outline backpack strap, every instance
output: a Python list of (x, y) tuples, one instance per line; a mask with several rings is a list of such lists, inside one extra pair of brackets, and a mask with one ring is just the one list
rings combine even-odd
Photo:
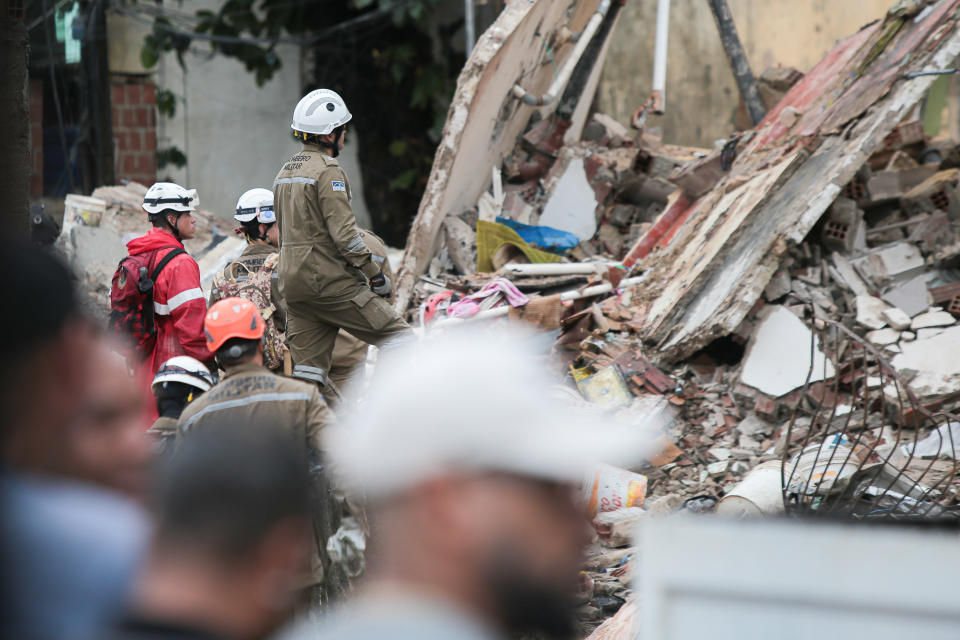
[(179, 255), (186, 253), (185, 249), (178, 247), (173, 247), (171, 251), (167, 253), (154, 269), (151, 275), (151, 280), (155, 283), (158, 276), (163, 269), (171, 260)]

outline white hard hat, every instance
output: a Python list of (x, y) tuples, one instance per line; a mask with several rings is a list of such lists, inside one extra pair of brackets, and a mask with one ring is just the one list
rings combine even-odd
[(547, 373), (543, 354), (535, 352), (533, 337), (507, 325), (483, 329), (459, 327), (442, 335), (431, 334), (416, 343), (381, 350), (372, 383), (379, 391), (366, 397), (364, 403), (348, 402), (344, 405), (355, 407), (340, 425), (325, 430), (332, 470), (344, 487), (355, 489), (374, 499), (390, 497), (415, 487), (425, 481), (444, 474), (494, 471), (579, 485), (598, 463), (635, 465), (649, 455), (655, 435), (636, 425), (620, 425), (555, 394), (556, 383)]
[(242, 223), (256, 219), (260, 223), (269, 224), (277, 221), (274, 210), (274, 194), (270, 189), (262, 188), (254, 188), (248, 190), (241, 195), (237, 203), (234, 219)]
[(318, 89), (309, 93), (300, 100), (294, 110), (291, 128), (296, 131), (312, 134), (324, 135), (330, 133), (336, 128), (347, 123), (352, 117), (340, 95), (330, 89)]
[(147, 213), (153, 214), (168, 210), (187, 212), (196, 210), (200, 204), (196, 189), (186, 189), (178, 184), (167, 182), (156, 182), (147, 190), (142, 207)]
[(207, 391), (213, 386), (214, 382), (213, 376), (204, 364), (190, 356), (176, 356), (164, 362), (153, 379), (151, 388), (154, 393), (165, 382), (179, 382), (196, 388), (202, 391)]

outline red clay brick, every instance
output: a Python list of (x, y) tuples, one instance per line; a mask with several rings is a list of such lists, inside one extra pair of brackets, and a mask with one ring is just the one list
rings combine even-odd
[(151, 84), (143, 84), (141, 91), (141, 102), (144, 104), (154, 105), (156, 102), (156, 89), (155, 85)]
[(137, 156), (137, 172), (142, 176), (148, 176), (156, 172), (155, 166), (154, 155), (142, 153)]
[(123, 110), (122, 117), (122, 125), (126, 127), (133, 127), (137, 126), (137, 109), (132, 107), (128, 107)]
[(148, 130), (143, 133), (144, 143), (144, 150), (152, 152), (156, 151), (157, 145), (157, 139), (155, 130)]
[(136, 105), (140, 104), (141, 100), (141, 93), (139, 84), (130, 84), (126, 86), (127, 100), (129, 105)]
[(142, 147), (141, 142), (141, 133), (138, 131), (134, 131), (127, 133), (126, 138), (127, 149), (131, 151), (141, 151)]
[(126, 94), (124, 89), (124, 85), (116, 84), (111, 86), (111, 100), (113, 105), (121, 105), (126, 103)]
[(147, 107), (137, 107), (135, 111), (136, 115), (136, 127), (144, 127), (148, 126), (149, 122), (148, 116), (148, 112)]
[(120, 117), (118, 108), (114, 107), (112, 110), (112, 125), (114, 129), (118, 128), (120, 123)]
[(130, 154), (122, 154), (122, 173), (128, 176), (133, 175), (136, 171), (136, 164), (134, 156)]

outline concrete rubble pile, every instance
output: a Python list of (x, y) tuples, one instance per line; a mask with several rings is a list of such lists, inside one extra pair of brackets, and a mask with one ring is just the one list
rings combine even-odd
[[(109, 298), (112, 276), (120, 260), (127, 255), (126, 242), (147, 232), (151, 226), (146, 214), (141, 207), (147, 187), (134, 181), (124, 185), (104, 186), (95, 189), (90, 196), (68, 195), (65, 202), (64, 218), (56, 245), (69, 262), (80, 279), (80, 285), (89, 297), (89, 310), (99, 316), (105, 316), (109, 309)], [(207, 289), (214, 275), (241, 252), (246, 244), (235, 234), (229, 223), (204, 210), (198, 210), (193, 214), (197, 221), (196, 237), (184, 242), (187, 251), (199, 262), (203, 287)]]
[[(920, 106), (935, 77), (922, 72), (949, 70), (960, 51), (960, 0), (897, 3), (886, 17), (845, 38), (806, 76), (785, 68), (766, 71), (768, 114), (754, 129), (736, 133), (710, 151), (665, 145), (653, 131), (631, 131), (599, 113), (575, 131), (564, 117), (515, 112), (525, 123), (491, 166), (474, 168), (473, 199), (427, 194), (402, 263), (400, 306), (428, 332), (463, 322), (509, 317), (531, 323), (551, 338), (551, 366), (565, 376), (569, 393), (658, 434), (660, 453), (643, 466), (619, 472), (643, 478), (644, 495), (602, 504), (593, 518), (597, 537), (584, 570), (581, 617), (587, 632), (620, 610), (597, 631), (597, 637), (624, 637), (636, 607), (630, 605), (631, 531), (646, 517), (682, 511), (743, 516), (833, 512), (849, 517), (944, 516), (960, 513), (960, 441), (960, 325), (960, 141), (927, 135)], [(439, 152), (435, 172), (456, 163)]]

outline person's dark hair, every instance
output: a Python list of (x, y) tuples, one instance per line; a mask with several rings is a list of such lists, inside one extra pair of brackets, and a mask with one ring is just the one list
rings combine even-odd
[(148, 213), (148, 219), (153, 227), (170, 230), (172, 226), (168, 219), (168, 215), (174, 215), (178, 219), (184, 212), (172, 209), (165, 209), (155, 213)]
[(216, 350), (216, 357), (221, 366), (227, 367), (242, 363), (252, 358), (261, 342), (260, 340), (251, 340), (240, 338), (231, 338), (224, 343), (220, 348)]
[(70, 270), (61, 260), (45, 250), (32, 246), (24, 241), (5, 240), (0, 248), (0, 273), (6, 274), (0, 281), (0, 299), (16, 306), (15, 312), (7, 313), (0, 348), (6, 362), (5, 369), (9, 371), (11, 361), (16, 361), (58, 336), (71, 318), (79, 314), (78, 303)]
[(251, 220), (239, 223), (243, 231), (244, 235), (253, 240), (260, 240), (264, 239), (264, 235), (261, 233), (259, 228), (260, 224), (255, 217)]
[(303, 446), (296, 442), (291, 432), (280, 425), (219, 424), (210, 426), (185, 438), (177, 453), (162, 467), (155, 497), (158, 542), (164, 547), (203, 553), (227, 562), (240, 559), (256, 547), (274, 526), (291, 518), (309, 520), (309, 479)]
[(191, 394), (195, 397), (202, 393), (199, 389), (185, 383), (173, 381), (166, 381), (157, 387), (155, 393), (158, 415), (171, 418), (178, 419), (185, 408), (190, 402)]

